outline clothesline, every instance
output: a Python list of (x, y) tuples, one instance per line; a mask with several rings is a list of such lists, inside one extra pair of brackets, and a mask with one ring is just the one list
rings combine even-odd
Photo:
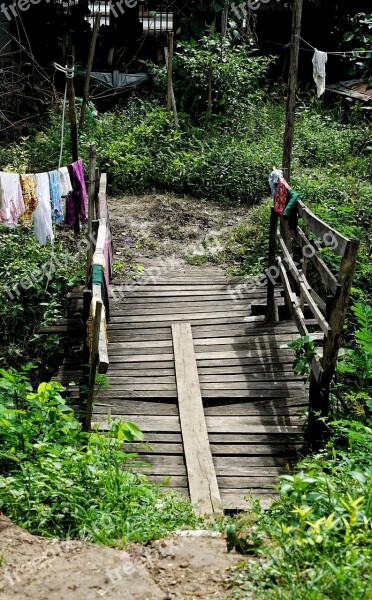
[[(82, 161), (78, 160), (67, 167), (61, 167), (57, 170), (42, 173), (30, 174), (23, 174), (0, 172), (0, 224), (9, 227), (15, 227), (20, 223), (22, 227), (29, 228), (33, 227), (35, 235), (40, 245), (45, 245), (49, 239), (53, 244), (54, 236), (54, 226), (58, 223), (64, 222), (68, 225), (75, 225), (77, 207), (81, 223), (86, 223), (86, 214), (87, 194)], [(65, 207), (62, 205), (65, 198)]]
[[(361, 49), (359, 50), (335, 51), (330, 51), (325, 53), (329, 55), (343, 56), (350, 55), (352, 56), (361, 53), (372, 53), (372, 50)], [(315, 51), (317, 49), (313, 46), (307, 41), (304, 38), (300, 37), (300, 40), (310, 47), (311, 49)]]

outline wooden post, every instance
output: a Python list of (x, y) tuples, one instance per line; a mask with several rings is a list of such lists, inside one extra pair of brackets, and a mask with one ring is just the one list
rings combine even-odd
[(172, 91), (173, 85), (172, 81), (173, 73), (173, 66), (174, 44), (174, 32), (169, 32), (168, 56), (167, 72), (168, 76), (167, 81), (167, 110), (170, 114), (172, 107)]
[(227, 34), (228, 21), (229, 13), (229, 2), (226, 2), (222, 12), (221, 23), (221, 32), (222, 38), (225, 38)]
[(90, 370), (88, 383), (87, 406), (83, 430), (87, 432), (90, 431), (93, 411), (93, 407), (96, 375), (97, 373), (97, 366), (99, 355), (99, 342), (101, 323), (102, 312), (103, 304), (101, 300), (96, 301), (95, 315), (93, 320), (92, 343), (92, 347), (90, 355)]
[(276, 310), (274, 296), (274, 285), (270, 276), (272, 272), (269, 270), (273, 267), (276, 267), (276, 253), (277, 237), (278, 217), (278, 213), (272, 207), (271, 212), (270, 220), (269, 243), (269, 257), (268, 266), (267, 289), (267, 312), (266, 317), (267, 321), (275, 321), (276, 317)]
[(88, 245), (87, 256), (87, 285), (88, 283), (90, 269), (92, 262), (93, 252), (92, 231), (92, 224), (94, 217), (94, 208), (96, 193), (96, 183), (95, 179), (96, 175), (96, 144), (91, 144), (89, 151), (89, 169), (88, 192), (88, 222), (87, 241)]
[[(171, 84), (171, 100), (174, 118), (176, 128), (179, 129), (179, 122), (177, 109), (174, 91), (173, 85), (173, 81)], [(167, 69), (168, 69), (169, 59), (169, 55), (168, 50), (165, 46), (164, 51), (165, 61)]]
[(282, 165), (285, 179), (289, 182), (291, 175), (291, 164), (293, 144), (295, 119), (296, 99), (298, 76), (299, 50), (300, 46), (301, 26), (303, 4), (303, 0), (293, 0), (293, 12), (292, 29), (291, 48), (288, 87), (286, 121), (286, 125), (284, 139), (283, 158)]
[[(334, 299), (331, 312), (329, 318), (329, 324), (331, 329), (325, 340), (324, 346), (322, 363), (323, 373), (321, 380), (318, 383), (313, 375), (311, 376), (309, 394), (309, 420), (308, 431), (310, 439), (314, 448), (319, 447), (322, 443), (326, 428), (323, 422), (319, 420), (319, 416), (324, 417), (328, 416), (329, 412), (329, 392), (330, 384), (335, 372), (342, 331), (349, 302), (351, 288), (356, 265), (359, 246), (359, 240), (350, 240), (348, 248), (342, 260), (338, 278), (341, 289), (339, 296)], [(329, 312), (329, 302), (327, 307)]]
[[(78, 134), (77, 119), (75, 103), (75, 93), (73, 80), (72, 78), (68, 80), (68, 90), (69, 112), (71, 133), (72, 153), (72, 161), (74, 162), (78, 160)], [(68, 68), (73, 68), (74, 64), (74, 57), (70, 54), (68, 57)]]
[(86, 110), (89, 96), (89, 90), (91, 73), (92, 69), (96, 46), (99, 30), (101, 17), (101, 13), (97, 13), (95, 20), (94, 25), (88, 59), (87, 63), (85, 80), (82, 105), (80, 119), (80, 129), (83, 126), (86, 114)]

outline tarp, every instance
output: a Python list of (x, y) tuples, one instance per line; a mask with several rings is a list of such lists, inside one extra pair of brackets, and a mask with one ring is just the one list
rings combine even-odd
[[(123, 89), (128, 88), (128, 89), (140, 86), (147, 82), (149, 79), (149, 75), (145, 73), (124, 74), (117, 70), (110, 72), (91, 72), (91, 80), (96, 82), (106, 88), (113, 89)], [(79, 71), (79, 75), (85, 75), (85, 71)]]

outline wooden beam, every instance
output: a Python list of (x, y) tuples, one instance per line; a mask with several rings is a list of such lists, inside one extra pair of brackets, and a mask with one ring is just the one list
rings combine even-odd
[(300, 227), (297, 227), (294, 233), (295, 238), (302, 250), (307, 249), (306, 256), (303, 254), (304, 258), (309, 259), (320, 276), (325, 287), (328, 290), (336, 297), (338, 297), (341, 288), (337, 281), (337, 279), (320, 256), (317, 253), (317, 249), (310, 241)]
[(168, 52), (167, 71), (167, 110), (170, 114), (172, 106), (172, 97), (173, 81), (172, 83), (173, 75), (173, 65), (174, 43), (174, 32), (169, 32)]
[(276, 251), (277, 241), (278, 219), (278, 214), (272, 207), (270, 217), (269, 240), (269, 257), (268, 266), (267, 289), (267, 310), (266, 317), (267, 321), (272, 322), (276, 320), (277, 308), (275, 305), (275, 286), (273, 282), (273, 278), (270, 277), (272, 269), (276, 267)]
[(89, 431), (91, 427), (95, 387), (95, 383), (97, 371), (97, 365), (99, 357), (99, 341), (101, 325), (101, 321), (103, 305), (101, 300), (96, 300), (95, 313), (93, 320), (92, 343), (90, 358), (90, 368), (88, 384), (88, 391), (86, 413), (84, 423), (84, 431)]
[(172, 330), (180, 419), (187, 471), (188, 475), (191, 502), (197, 506), (197, 511), (201, 516), (206, 515), (218, 516), (223, 514), (221, 500), (214, 465), (210, 448), (200, 388), (190, 323), (172, 324)]
[(91, 43), (88, 57), (86, 71), (84, 87), (83, 95), (83, 99), (79, 124), (81, 129), (84, 123), (89, 96), (89, 91), (91, 74), (94, 58), (96, 46), (99, 30), (101, 17), (101, 13), (97, 13), (95, 19), (93, 30)]
[(300, 199), (298, 202), (298, 211), (299, 215), (304, 221), (311, 232), (315, 234), (318, 238), (322, 240), (324, 244), (342, 257), (347, 253), (350, 244), (350, 240), (341, 234), (319, 218), (308, 208), (304, 204)]
[(291, 165), (294, 136), (295, 113), (298, 75), (299, 51), (300, 45), (301, 25), (303, 4), (303, 0), (293, 0), (293, 12), (292, 27), (291, 46), (290, 63), (288, 85), (287, 107), (286, 114), (286, 125), (284, 138), (283, 159), (282, 164), (285, 178), (290, 182), (291, 172)]

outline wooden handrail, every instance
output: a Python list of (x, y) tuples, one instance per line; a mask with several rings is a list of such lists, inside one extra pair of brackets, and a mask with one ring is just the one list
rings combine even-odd
[[(89, 358), (90, 367), (89, 371), (86, 413), (84, 423), (85, 431), (90, 431), (93, 408), (95, 386), (97, 373), (105, 375), (109, 366), (109, 361), (106, 330), (106, 319), (105, 302), (109, 300), (102, 297), (102, 288), (100, 284), (92, 283), (91, 300), (90, 304), (87, 308), (87, 314), (93, 308), (94, 316), (92, 322), (92, 337)], [(87, 282), (92, 276), (93, 267), (100, 267), (103, 271), (104, 267), (110, 275), (112, 266), (106, 263), (105, 257), (106, 253), (106, 244), (112, 244), (107, 198), (107, 174), (101, 174), (99, 186), (91, 184), (91, 189), (95, 191), (89, 195), (89, 204), (88, 215), (92, 220), (88, 225), (88, 231), (90, 235), (87, 257)], [(93, 166), (95, 175), (95, 161), (91, 161), (90, 177), (93, 178)], [(98, 220), (93, 220), (95, 215)], [(97, 233), (96, 237), (91, 234)]]
[[(278, 232), (278, 222), (281, 232), (288, 232), (288, 223), (284, 217), (280, 216), (272, 209), (271, 213), (269, 241), (269, 274), (276, 270), (280, 277), (284, 292), (286, 306), (295, 322), (301, 336), (309, 336), (303, 307), (309, 308), (324, 336), (323, 356), (320, 360), (317, 356), (312, 357), (309, 393), (309, 433), (312, 440), (320, 438), (323, 426), (318, 415), (327, 416), (329, 412), (329, 394), (330, 384), (335, 372), (339, 347), (349, 299), (353, 276), (355, 271), (359, 244), (358, 240), (352, 240), (344, 236), (319, 218), (299, 200), (298, 213), (305, 223), (307, 229), (322, 241), (322, 246), (326, 247), (341, 256), (341, 264), (337, 277), (320, 256), (317, 244), (311, 242), (301, 227), (297, 226), (290, 236)], [(314, 290), (301, 266), (295, 262), (292, 245), (292, 239), (296, 242), (302, 254), (302, 264), (310, 261), (327, 295), (325, 300)], [(275, 289), (273, 277), (268, 276), (267, 291), (267, 321), (277, 320), (278, 311), (275, 302)], [(295, 285), (292, 290), (291, 279)]]
[(350, 242), (350, 240), (338, 232), (319, 218), (308, 208), (304, 204), (300, 199), (298, 202), (298, 214), (304, 221), (311, 232), (313, 233), (335, 252), (342, 256), (343, 256), (347, 253)]

